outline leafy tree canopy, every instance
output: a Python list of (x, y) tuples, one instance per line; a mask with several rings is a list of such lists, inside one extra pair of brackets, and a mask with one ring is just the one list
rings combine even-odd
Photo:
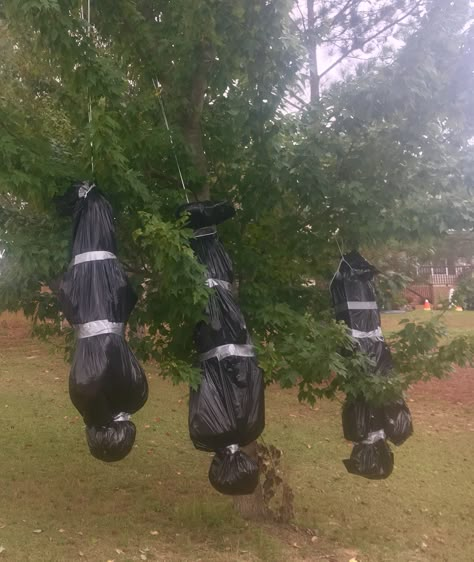
[[(185, 198), (157, 96), (164, 104), (190, 198), (230, 198), (239, 210), (237, 218), (222, 227), (222, 236), (234, 259), (241, 301), (268, 376), (286, 386), (300, 385), (300, 398), (310, 400), (319, 395), (332, 396), (338, 390), (375, 394), (355, 376), (370, 367), (363, 358), (339, 353), (349, 345), (344, 329), (332, 321), (327, 286), (338, 260), (337, 240), (346, 248), (379, 246), (388, 240), (410, 241), (441, 236), (450, 229), (472, 229), (473, 145), (473, 61), (474, 29), (468, 0), (408, 3), (398, 0), (379, 2), (308, 1), (303, 7), (288, 0), (201, 0), (194, 2), (159, 0), (91, 0), (91, 26), (87, 26), (86, 2), (63, 0), (1, 0), (0, 77), (0, 243), (6, 252), (1, 262), (0, 308), (23, 309), (40, 320), (57, 317), (54, 298), (41, 288), (53, 285), (68, 261), (70, 222), (56, 214), (53, 197), (64, 192), (72, 178), (95, 178), (116, 210), (121, 257), (142, 297), (131, 322), (132, 334), (145, 324), (148, 331), (134, 343), (142, 356), (159, 358), (164, 374), (178, 380), (197, 381), (190, 366), (192, 329), (207, 297), (201, 270), (188, 246), (189, 232), (174, 218), (175, 208)], [(466, 339), (433, 351), (441, 334), (434, 325), (423, 328), (409, 324), (394, 341), (404, 385), (430, 368), (435, 375), (445, 371), (452, 360), (467, 360), (470, 348)], [(323, 47), (332, 58), (326, 69), (314, 69), (315, 52)], [(344, 64), (347, 72), (336, 73), (324, 88), (320, 79)], [(351, 66), (349, 57), (359, 55), (364, 59)], [(304, 96), (310, 80), (311, 100)]]

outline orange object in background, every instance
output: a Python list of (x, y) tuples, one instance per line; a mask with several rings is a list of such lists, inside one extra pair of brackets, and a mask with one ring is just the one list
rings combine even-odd
[(424, 305), (423, 309), (426, 311), (431, 311), (431, 305), (428, 299), (425, 299)]

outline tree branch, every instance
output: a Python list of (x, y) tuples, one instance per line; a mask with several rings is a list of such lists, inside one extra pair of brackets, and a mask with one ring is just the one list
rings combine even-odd
[(299, 106), (291, 101), (287, 99), (285, 99), (284, 102), (286, 104), (288, 104), (295, 108), (296, 110), (301, 111), (302, 111), (303, 107)]
[(295, 93), (293, 91), (289, 91), (290, 95), (304, 107), (308, 105), (308, 102), (304, 100)]
[(320, 79), (318, 71), (317, 50), (317, 36), (314, 34), (315, 28), (314, 0), (307, 0), (307, 5), (308, 27), (309, 31), (307, 45), (309, 58), (310, 80), (310, 96), (311, 102), (319, 101), (320, 89)]
[[(355, 0), (348, 0), (346, 3), (340, 10), (332, 19), (332, 23), (333, 25), (337, 24), (339, 19), (344, 13), (347, 9), (354, 1)], [(360, 3), (360, 0), (358, 0), (358, 3)]]
[(389, 23), (376, 33), (369, 37), (364, 40), (359, 44), (350, 49), (348, 52), (343, 54), (319, 75), (320, 80), (333, 69), (345, 59), (355, 51), (359, 50), (365, 45), (373, 40), (388, 30), (392, 28), (407, 18), (419, 8), (423, 1), (421, 0), (415, 4), (415, 6), (399, 18)]
[(205, 94), (207, 89), (209, 72), (215, 57), (215, 51), (214, 46), (209, 43), (201, 44), (200, 53), (200, 59), (193, 74), (191, 84), (191, 88), (189, 96), (189, 106), (183, 121), (182, 128), (184, 140), (190, 153), (191, 160), (199, 178), (200, 185), (197, 188), (197, 197), (201, 200), (205, 200), (210, 198), (210, 185), (208, 179), (208, 168), (206, 155), (204, 150), (202, 128), (201, 124)]
[(301, 17), (302, 21), (303, 30), (305, 33), (306, 34), (308, 30), (305, 24), (304, 14), (303, 14), (298, 0), (296, 0), (296, 5)]

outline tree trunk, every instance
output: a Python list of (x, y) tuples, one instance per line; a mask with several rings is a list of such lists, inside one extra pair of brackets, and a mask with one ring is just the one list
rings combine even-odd
[[(257, 520), (265, 518), (266, 514), (266, 511), (263, 499), (263, 491), (260, 483), (259, 483), (254, 493), (249, 495), (237, 496), (234, 497), (234, 507), (239, 514), (245, 519), (252, 520)], [(241, 448), (244, 452), (258, 463), (257, 446), (257, 442), (255, 441), (247, 446)]]
[(314, 0), (307, 0), (307, 9), (308, 21), (307, 36), (307, 46), (309, 58), (310, 82), (310, 99), (312, 103), (318, 101), (320, 97), (320, 80), (318, 72), (317, 49), (317, 38), (315, 34)]
[[(199, 184), (195, 192), (198, 200), (206, 200), (210, 198), (210, 184), (208, 178), (208, 169), (207, 160), (204, 148), (202, 129), (201, 123), (205, 96), (210, 68), (215, 58), (215, 48), (209, 43), (201, 45), (200, 58), (192, 78), (191, 91), (189, 99), (189, 107), (182, 125), (183, 136), (191, 157), (193, 165), (199, 177)], [(255, 492), (251, 495), (239, 496), (234, 497), (234, 508), (246, 519), (260, 519), (266, 516), (262, 487), (259, 483)], [(257, 442), (255, 441), (241, 449), (258, 463)]]
[(182, 126), (184, 140), (190, 155), (191, 160), (198, 178), (198, 185), (193, 186), (198, 200), (205, 200), (210, 198), (210, 187), (208, 179), (208, 168), (206, 155), (204, 149), (202, 129), (201, 123), (206, 90), (208, 85), (208, 79), (209, 73), (212, 63), (215, 58), (215, 49), (210, 43), (203, 43), (199, 51), (199, 58), (192, 78), (190, 95), (189, 96), (189, 103)]

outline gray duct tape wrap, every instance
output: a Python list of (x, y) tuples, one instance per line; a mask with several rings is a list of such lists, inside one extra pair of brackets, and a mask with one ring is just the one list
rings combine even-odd
[(206, 286), (211, 287), (215, 287), (219, 286), (227, 290), (231, 291), (232, 289), (232, 284), (229, 282), (218, 279), (216, 279), (210, 278), (206, 280)]
[(351, 336), (358, 339), (375, 339), (383, 341), (384, 339), (383, 334), (381, 328), (376, 328), (378, 329), (366, 332), (353, 329), (351, 330), (350, 331)]
[(205, 361), (216, 357), (219, 361), (226, 358), (231, 356), (244, 357), (254, 357), (255, 355), (254, 350), (252, 345), (247, 345), (227, 344), (214, 348), (207, 352), (200, 355), (199, 357), (201, 361)]
[(119, 414), (115, 416), (113, 421), (115, 422), (122, 421), (130, 421), (131, 419), (131, 415), (125, 412), (120, 412)]
[(368, 445), (376, 443), (377, 441), (384, 440), (386, 437), (385, 433), (383, 429), (369, 433), (366, 439), (362, 441), (363, 444), (367, 444)]
[(218, 232), (215, 226), (210, 226), (208, 227), (203, 227), (195, 230), (193, 236), (194, 238), (198, 238), (208, 236), (214, 235)]
[(73, 325), (76, 332), (76, 336), (78, 339), (82, 339), (110, 333), (122, 336), (124, 335), (124, 323), (111, 322), (107, 320), (99, 320), (81, 324)]
[(87, 252), (76, 255), (72, 261), (70, 265), (71, 267), (82, 263), (94, 261), (99, 261), (111, 259), (118, 259), (113, 253), (106, 251), (90, 251), (92, 252)]
[(349, 310), (377, 310), (378, 308), (376, 301), (366, 301), (368, 302), (360, 301), (346, 301), (348, 302), (341, 303), (335, 306), (335, 311), (338, 312)]

